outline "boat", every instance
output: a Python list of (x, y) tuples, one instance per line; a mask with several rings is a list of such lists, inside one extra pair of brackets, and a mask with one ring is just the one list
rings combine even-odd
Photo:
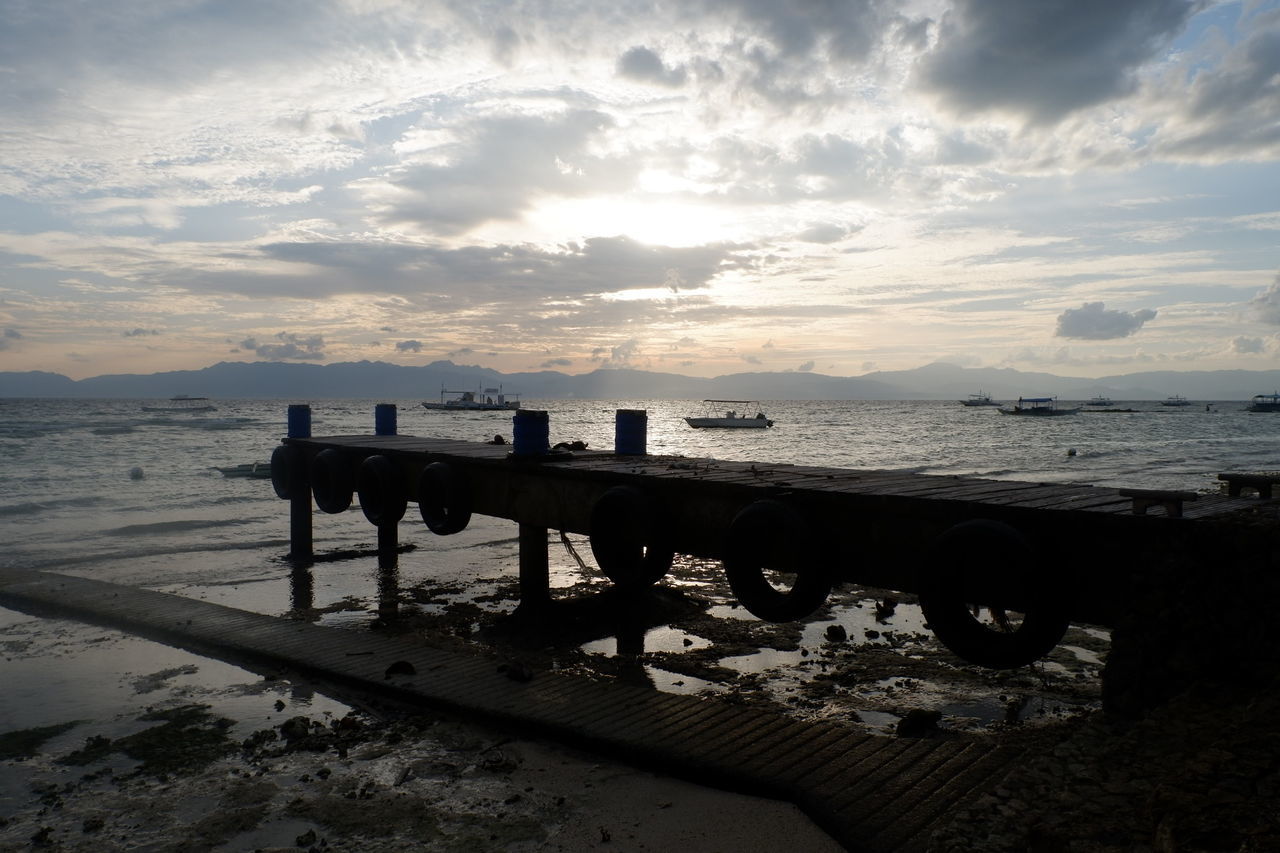
[(217, 409), (207, 397), (194, 397), (183, 394), (170, 397), (168, 405), (158, 406), (142, 406), (142, 411), (146, 412), (169, 413), (189, 413), (213, 411)]
[(504, 411), (520, 409), (519, 395), (504, 394), (502, 387), (486, 388), (481, 391), (453, 391), (442, 388), (439, 402), (425, 401), (420, 405), (429, 410), (460, 411)]
[(1075, 414), (1081, 411), (1081, 407), (1069, 408), (1058, 408), (1055, 397), (1028, 398), (1020, 397), (1015, 405), (1007, 408), (1003, 407), (997, 410), (1002, 414), (1008, 415), (1035, 416), (1041, 417), (1067, 415)]
[(1190, 405), (1190, 402), (1184, 397), (1177, 395), (1173, 395), (1160, 402), (1162, 406), (1173, 407), (1184, 407)]
[(1108, 397), (1102, 396), (1094, 396), (1088, 401), (1087, 406), (1108, 407), (1114, 404), (1112, 400)]
[(1272, 394), (1263, 394), (1255, 395), (1252, 399), (1246, 410), (1250, 412), (1280, 412), (1280, 391)]
[(263, 479), (271, 477), (271, 465), (269, 461), (261, 462), (245, 463), (233, 466), (217, 467), (224, 477), (233, 478), (250, 478)]
[[(756, 401), (707, 399), (703, 401), (709, 407), (706, 415), (698, 417), (684, 417), (689, 426), (695, 428), (765, 428), (772, 427), (774, 422), (766, 417)], [(736, 408), (724, 410), (724, 405), (730, 405)], [(754, 410), (754, 414), (748, 413)]]
[(967, 407), (994, 406), (1000, 406), (999, 402), (993, 400), (990, 395), (981, 390), (978, 393), (970, 395), (968, 399), (959, 401), (963, 405)]

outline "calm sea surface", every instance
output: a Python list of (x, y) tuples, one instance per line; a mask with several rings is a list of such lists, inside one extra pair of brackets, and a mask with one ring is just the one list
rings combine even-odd
[[(197, 414), (148, 414), (139, 400), (0, 400), (0, 562), (13, 566), (56, 569), (152, 585), (190, 582), (190, 576), (235, 564), (239, 573), (287, 552), (288, 506), (274, 496), (269, 480), (226, 478), (216, 468), (267, 460), (285, 430), (286, 401), (218, 400), (216, 411)], [(1154, 402), (1116, 403), (1136, 410), (1046, 419), (1008, 418), (989, 408), (966, 408), (953, 401), (873, 402), (869, 401), (765, 402), (764, 409), (777, 425), (769, 430), (692, 430), (680, 418), (699, 413), (700, 404), (686, 401), (525, 401), (526, 408), (545, 408), (551, 415), (551, 442), (581, 440), (598, 449), (612, 448), (614, 410), (639, 407), (649, 411), (648, 449), (652, 453), (1031, 480), (1194, 490), (1214, 487), (1217, 471), (1280, 469), (1280, 414), (1249, 414), (1239, 402), (1168, 409)], [(400, 433), (477, 440), (511, 433), (511, 414), (428, 412), (415, 400), (398, 400)], [(338, 400), (313, 403), (313, 435), (372, 433), (374, 401)], [(316, 520), (316, 548), (368, 547), (375, 535), (358, 511)], [(419, 538), (412, 509), (402, 526), (405, 539)]]

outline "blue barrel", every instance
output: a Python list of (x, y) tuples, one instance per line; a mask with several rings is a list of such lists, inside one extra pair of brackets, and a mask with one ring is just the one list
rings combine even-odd
[(395, 404), (387, 403), (380, 403), (375, 405), (375, 435), (382, 436), (397, 435), (397, 408)]
[(615, 411), (615, 453), (621, 455), (645, 455), (647, 438), (647, 410), (621, 409)]
[(303, 404), (289, 404), (287, 411), (287, 436), (291, 438), (311, 438), (311, 409), (309, 405)]
[(516, 411), (513, 417), (513, 455), (518, 456), (528, 456), (543, 455), (549, 453), (549, 417), (546, 411), (520, 409)]

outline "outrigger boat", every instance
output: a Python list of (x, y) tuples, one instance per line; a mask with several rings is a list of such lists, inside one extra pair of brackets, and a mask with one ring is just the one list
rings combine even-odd
[[(766, 417), (756, 401), (734, 400), (715, 400), (710, 399), (702, 401), (708, 405), (708, 414), (701, 417), (684, 417), (687, 424), (694, 428), (767, 428), (773, 426), (774, 422)], [(744, 408), (724, 410), (724, 415), (710, 413), (719, 412), (724, 405), (731, 405)], [(754, 409), (754, 415), (746, 413)]]
[(1055, 397), (1032, 398), (1020, 397), (1014, 406), (1007, 408), (1002, 407), (998, 410), (1001, 414), (1010, 415), (1045, 417), (1050, 416), (1071, 415), (1081, 411), (1081, 407), (1069, 408), (1057, 408)]
[(207, 397), (193, 397), (183, 394), (169, 398), (169, 405), (161, 406), (142, 406), (142, 411), (158, 413), (190, 413), (214, 411), (216, 408)]
[(1088, 401), (1087, 405), (1091, 406), (1106, 407), (1112, 406), (1114, 403), (1109, 397), (1101, 396), (1095, 396)]
[(517, 410), (521, 407), (518, 395), (505, 394), (500, 386), (499, 388), (487, 388), (482, 391), (452, 391), (442, 388), (439, 402), (425, 401), (420, 405), (429, 410), (468, 411), (494, 411)]
[(1173, 395), (1160, 402), (1162, 406), (1173, 407), (1184, 407), (1190, 405), (1190, 402), (1185, 397), (1178, 395)]
[(1252, 399), (1246, 410), (1250, 412), (1280, 412), (1280, 391), (1269, 395), (1265, 394), (1255, 395)]

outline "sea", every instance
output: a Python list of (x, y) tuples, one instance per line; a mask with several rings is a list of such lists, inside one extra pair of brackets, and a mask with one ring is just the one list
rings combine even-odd
[[(234, 580), (275, 565), (288, 548), (288, 503), (275, 497), (269, 480), (225, 476), (220, 469), (269, 460), (286, 429), (287, 400), (215, 400), (215, 411), (166, 413), (143, 411), (164, 402), (126, 399), (6, 399), (0, 401), (0, 563), (14, 567), (54, 570), (155, 587)], [(551, 442), (585, 441), (590, 449), (612, 449), (617, 409), (644, 409), (647, 413), (647, 448), (654, 454), (984, 477), (1007, 480), (1189, 490), (1215, 489), (1217, 472), (1280, 469), (1280, 415), (1247, 413), (1244, 402), (1165, 407), (1156, 401), (1116, 401), (1111, 410), (1048, 418), (1005, 417), (990, 407), (965, 407), (954, 401), (762, 401), (760, 405), (775, 426), (758, 430), (693, 430), (682, 421), (686, 415), (703, 414), (701, 402), (668, 400), (525, 400), (524, 407), (548, 411)], [(372, 434), (376, 403), (395, 402), (399, 433), (479, 441), (512, 434), (511, 412), (428, 412), (415, 400), (311, 400), (313, 436)], [(318, 551), (369, 548), (376, 534), (358, 511), (316, 518), (315, 533)], [(400, 538), (429, 545), (432, 538), (410, 508)]]

